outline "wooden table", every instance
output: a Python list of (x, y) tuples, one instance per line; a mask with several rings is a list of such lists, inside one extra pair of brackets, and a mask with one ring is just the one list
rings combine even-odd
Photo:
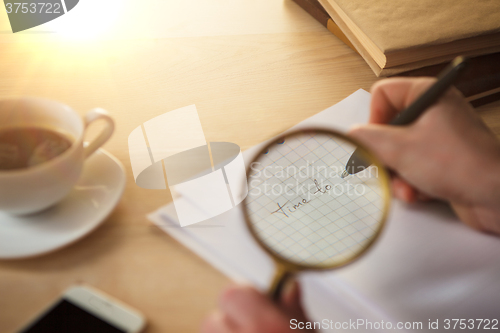
[[(125, 164), (128, 182), (123, 198), (113, 213), (101, 227), (84, 239), (59, 251), (36, 258), (0, 262), (0, 332), (11, 332), (52, 301), (66, 288), (74, 283), (85, 282), (106, 292), (141, 310), (148, 318), (148, 332), (196, 332), (202, 320), (216, 305), (217, 295), (230, 282), (227, 278), (146, 220), (146, 214), (171, 201), (168, 191), (140, 189), (133, 181), (126, 138), (133, 129), (153, 117), (186, 105), (196, 104), (207, 141), (230, 141), (245, 149), (286, 129), (306, 118), (336, 103), (359, 88), (368, 89), (377, 79), (359, 56), (301, 10), (295, 3), (280, 0), (232, 1), (211, 1), (219, 6), (211, 12), (208, 0), (190, 0), (188, 6), (203, 5), (203, 12), (196, 12), (194, 20), (186, 10), (182, 18), (191, 24), (169, 26), (163, 32), (158, 14), (168, 12), (174, 1), (164, 1), (162, 10), (142, 10), (135, 24), (127, 25), (141, 29), (140, 22), (154, 22), (149, 26), (155, 33), (135, 32), (132, 37), (107, 40), (88, 40), (60, 39), (58, 34), (10, 34), (5, 13), (0, 13), (0, 98), (33, 95), (64, 101), (82, 114), (88, 109), (99, 106), (110, 111), (117, 122), (117, 131), (105, 148)], [(477, 109), (490, 127), (500, 136), (500, 102)], [(227, 13), (220, 12), (221, 5), (228, 5)], [(200, 23), (200, 16), (210, 22)]]

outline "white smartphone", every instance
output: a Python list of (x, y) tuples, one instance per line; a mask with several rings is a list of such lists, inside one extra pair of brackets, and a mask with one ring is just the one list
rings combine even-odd
[(139, 312), (131, 308), (103, 293), (87, 286), (74, 286), (65, 291), (61, 298), (27, 325), (18, 332), (23, 333), (46, 333), (50, 332), (67, 333), (78, 333), (82, 332), (89, 333), (134, 333), (139, 332), (145, 327), (145, 319)]

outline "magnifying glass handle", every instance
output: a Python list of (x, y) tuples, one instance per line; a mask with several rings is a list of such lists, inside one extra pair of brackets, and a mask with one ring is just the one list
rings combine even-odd
[(277, 264), (277, 270), (273, 278), (273, 280), (270, 288), (268, 292), (269, 297), (275, 302), (279, 301), (284, 287), (293, 274), (286, 270), (284, 266), (280, 264)]

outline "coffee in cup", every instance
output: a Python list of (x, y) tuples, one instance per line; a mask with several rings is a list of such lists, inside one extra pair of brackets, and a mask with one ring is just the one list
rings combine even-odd
[(5, 170), (16, 170), (35, 166), (48, 161), (60, 155), (70, 148), (72, 141), (68, 136), (54, 130), (36, 127), (16, 127), (0, 130), (0, 171)]
[[(84, 161), (110, 138), (114, 129), (114, 122), (104, 109), (94, 109), (88, 112), (83, 121), (76, 112), (69, 107), (58, 102), (39, 98), (19, 98), (21, 99), (0, 100), (0, 211), (18, 215), (35, 213), (56, 204), (68, 194), (79, 179)], [(96, 139), (84, 147), (83, 141), (86, 128), (95, 121), (101, 119), (106, 122), (106, 126)]]

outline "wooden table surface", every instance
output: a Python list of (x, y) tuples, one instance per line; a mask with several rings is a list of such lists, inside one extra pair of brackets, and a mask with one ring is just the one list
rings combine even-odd
[[(172, 23), (162, 30), (162, 19), (158, 13), (167, 13), (175, 1), (162, 2), (163, 10), (143, 9), (132, 27), (133, 33), (107, 39), (75, 39), (47, 33), (10, 33), (6, 15), (0, 12), (0, 98), (34, 95), (63, 101), (83, 115), (85, 111), (97, 106), (107, 109), (116, 120), (116, 132), (105, 148), (123, 162), (127, 175), (127, 184), (122, 200), (108, 219), (95, 231), (80, 241), (56, 252), (31, 259), (0, 261), (0, 332), (11, 332), (56, 298), (65, 289), (72, 284), (83, 282), (98, 288), (141, 310), (148, 319), (147, 332), (196, 332), (202, 320), (216, 305), (218, 293), (230, 282), (227, 278), (146, 220), (146, 214), (171, 201), (169, 191), (140, 189), (134, 182), (128, 154), (127, 139), (130, 132), (145, 121), (176, 108), (196, 103), (207, 141), (231, 141), (245, 149), (275, 135), (341, 100), (359, 88), (368, 90), (377, 79), (359, 56), (306, 14), (295, 4), (287, 0), (219, 1), (197, 0), (186, 1), (187, 5), (204, 7), (192, 17), (185, 7), (171, 13)], [(500, 102), (478, 108), (488, 125), (500, 136)], [(152, 22), (146, 29), (140, 22)]]

